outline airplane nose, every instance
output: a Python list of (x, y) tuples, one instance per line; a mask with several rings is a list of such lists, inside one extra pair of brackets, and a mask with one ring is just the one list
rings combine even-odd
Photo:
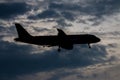
[(96, 41), (99, 42), (102, 40), (99, 38), (98, 37)]

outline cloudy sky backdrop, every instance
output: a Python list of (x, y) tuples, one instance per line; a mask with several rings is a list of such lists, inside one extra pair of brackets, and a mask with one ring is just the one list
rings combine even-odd
[[(0, 80), (89, 80), (119, 80), (120, 68), (120, 31), (120, 1), (118, 0), (72, 0), (74, 1), (68, 0), (0, 0), (0, 56)], [(18, 43), (13, 40), (17, 35), (14, 23), (21, 23), (30, 34), (38, 36), (39, 35), (57, 35), (57, 31), (56, 28), (60, 28), (64, 30), (68, 34), (82, 34), (86, 33), (93, 34), (101, 38), (102, 40), (101, 42), (96, 44), (92, 44), (92, 49), (89, 49), (87, 45), (76, 45), (73, 50), (68, 51), (63, 49), (59, 54), (57, 51), (57, 47), (46, 47), (44, 48), (40, 46), (30, 45), (31, 44)]]

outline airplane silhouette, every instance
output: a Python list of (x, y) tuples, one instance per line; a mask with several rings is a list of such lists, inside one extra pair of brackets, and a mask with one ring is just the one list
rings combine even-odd
[(93, 43), (95, 43), (100, 42), (100, 38), (99, 38), (94, 35), (89, 34), (73, 35), (67, 35), (63, 30), (59, 29), (57, 29), (58, 33), (58, 35), (44, 36), (33, 36), (28, 33), (19, 23), (15, 23), (16, 28), (18, 33), (18, 38), (13, 39), (15, 40), (15, 41), (27, 43), (32, 44), (38, 45), (49, 46), (58, 46), (58, 50), (60, 53), (62, 47), (63, 48), (69, 50), (73, 49), (73, 45), (76, 44), (88, 44), (89, 48), (91, 48), (90, 44)]

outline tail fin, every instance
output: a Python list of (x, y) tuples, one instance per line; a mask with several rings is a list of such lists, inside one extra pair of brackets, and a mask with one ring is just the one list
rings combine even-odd
[(18, 37), (21, 38), (31, 37), (31, 36), (19, 23), (15, 23), (16, 28), (18, 33)]
[(66, 36), (66, 33), (62, 30), (61, 29), (57, 29), (58, 31), (58, 36)]

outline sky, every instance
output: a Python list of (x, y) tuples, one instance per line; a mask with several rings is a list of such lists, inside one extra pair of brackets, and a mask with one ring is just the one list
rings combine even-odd
[[(120, 0), (72, 0), (74, 1), (68, 0), (0, 0), (0, 56), (0, 80), (119, 80), (120, 66), (120, 29), (119, 25), (120, 25)], [(59, 28), (63, 30), (68, 34), (92, 34), (97, 36), (101, 38), (101, 42), (95, 44), (91, 44), (91, 48), (90, 50), (86, 44), (82, 45), (74, 45), (74, 50), (68, 50), (62, 49), (61, 53), (57, 52), (57, 47), (45, 47), (28, 44), (16, 42), (15, 43), (14, 38), (18, 37), (15, 27), (14, 23), (20, 23), (30, 34), (34, 36), (45, 35), (57, 35), (57, 31), (56, 28)]]

